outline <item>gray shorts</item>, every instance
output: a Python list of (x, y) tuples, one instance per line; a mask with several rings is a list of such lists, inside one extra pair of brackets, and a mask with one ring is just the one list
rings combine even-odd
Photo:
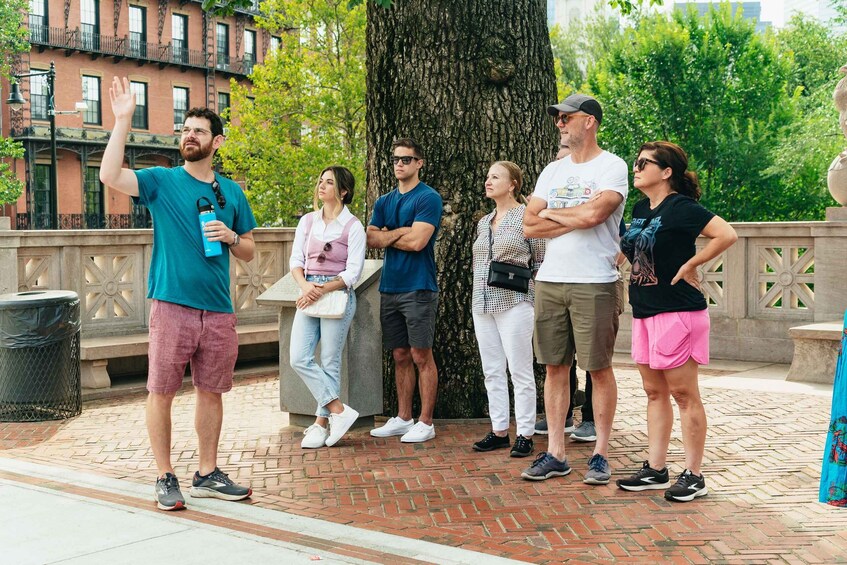
[(424, 290), (418, 290), (404, 293), (381, 293), (380, 316), (384, 349), (411, 348), (429, 349), (433, 347), (439, 292)]

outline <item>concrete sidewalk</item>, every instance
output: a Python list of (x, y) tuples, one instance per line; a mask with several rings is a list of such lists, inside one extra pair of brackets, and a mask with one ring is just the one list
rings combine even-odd
[(261, 508), (250, 504), (186, 497), (189, 509), (175, 512), (157, 511), (152, 503), (152, 486), (0, 457), (0, 495), (4, 509), (14, 509), (0, 513), (0, 562), (18, 565), (69, 564), (141, 564), (178, 562), (182, 565), (219, 563), (252, 565), (275, 562), (289, 564), (324, 563), (382, 563), (505, 564), (513, 561), (470, 551)]

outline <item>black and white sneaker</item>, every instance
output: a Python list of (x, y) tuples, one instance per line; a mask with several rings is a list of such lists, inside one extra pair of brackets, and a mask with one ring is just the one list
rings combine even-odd
[(199, 471), (195, 473), (189, 494), (193, 497), (198, 498), (216, 498), (231, 501), (237, 501), (250, 497), (252, 493), (252, 488), (242, 486), (235, 483), (224, 473), (220, 469), (216, 467), (214, 471), (208, 475), (204, 476), (199, 475)]
[(502, 437), (498, 436), (493, 432), (488, 432), (488, 434), (481, 440), (474, 443), (472, 447), (475, 451), (484, 452), (492, 451), (492, 450), (500, 448), (508, 448), (510, 445), (510, 439), (508, 435)]
[(649, 462), (645, 461), (641, 469), (630, 477), (616, 481), (617, 486), (623, 490), (632, 491), (654, 490), (667, 489), (670, 485), (669, 475), (666, 467), (661, 470), (655, 470), (649, 466)]
[(683, 473), (678, 476), (675, 484), (665, 491), (664, 498), (670, 501), (687, 502), (692, 500), (697, 497), (701, 497), (708, 494), (708, 490), (705, 484), (704, 477), (701, 475), (698, 477), (686, 469)]

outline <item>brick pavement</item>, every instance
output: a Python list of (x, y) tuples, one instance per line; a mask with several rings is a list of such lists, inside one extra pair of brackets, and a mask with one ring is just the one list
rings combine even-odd
[[(536, 563), (657, 562), (666, 563), (847, 563), (847, 511), (816, 503), (829, 400), (819, 396), (705, 388), (703, 392), (710, 424), (704, 467), (711, 494), (690, 504), (664, 502), (661, 491), (626, 494), (613, 486), (589, 487), (581, 483), (592, 444), (569, 444), (569, 458), (576, 471), (567, 477), (536, 483), (519, 480), (519, 473), (530, 461), (509, 459), (506, 451), (477, 454), (469, 446), (487, 431), (485, 424), (438, 424), (436, 440), (423, 444), (401, 444), (397, 438), (374, 439), (364, 430), (355, 431), (335, 448), (309, 451), (299, 449), (300, 432), (287, 427), (287, 416), (278, 411), (278, 383), (274, 377), (241, 380), (226, 398), (226, 418), (221, 446), (222, 465), (237, 480), (253, 484), (254, 505)], [(148, 483), (156, 472), (145, 436), (143, 395), (86, 403), (82, 416), (60, 424), (0, 424), (0, 455)], [(635, 369), (619, 368), (619, 406), (609, 458), (618, 475), (638, 467), (646, 454), (645, 399)], [(192, 395), (183, 393), (174, 403), (174, 449), (177, 475), (188, 478), (196, 467)], [(683, 461), (677, 421), (669, 461), (673, 472), (679, 472)], [(538, 435), (537, 448), (543, 449), (547, 441)]]

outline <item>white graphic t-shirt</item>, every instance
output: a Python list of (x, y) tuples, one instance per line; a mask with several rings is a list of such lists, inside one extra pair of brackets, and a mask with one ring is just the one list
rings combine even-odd
[(549, 240), (544, 261), (535, 280), (550, 282), (585, 283), (603, 283), (616, 281), (618, 276), (614, 261), (619, 248), (619, 227), (628, 191), (628, 168), (624, 160), (604, 150), (600, 155), (585, 163), (573, 163), (570, 156), (549, 164), (540, 175), (533, 196), (545, 200), (549, 209), (573, 207), (584, 203), (597, 193), (608, 190), (620, 193), (623, 199), (619, 207), (602, 223), (592, 228), (576, 230)]

